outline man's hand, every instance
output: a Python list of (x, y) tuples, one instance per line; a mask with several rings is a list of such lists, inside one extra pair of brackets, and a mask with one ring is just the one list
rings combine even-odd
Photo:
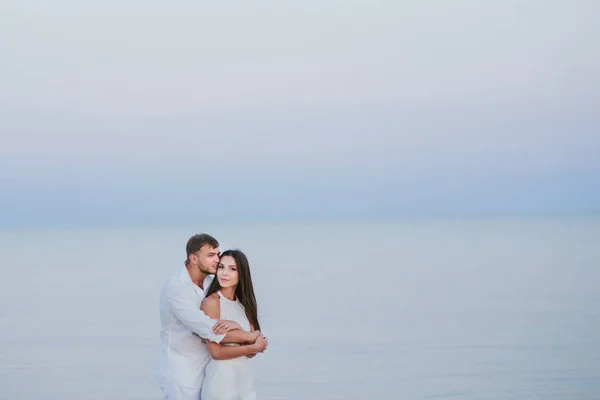
[(224, 334), (232, 330), (242, 329), (241, 328), (241, 327), (237, 322), (226, 320), (220, 320), (213, 326), (213, 330), (215, 334), (219, 335)]
[(266, 349), (268, 345), (268, 341), (266, 337), (261, 334), (251, 346), (252, 346), (256, 353), (262, 352)]

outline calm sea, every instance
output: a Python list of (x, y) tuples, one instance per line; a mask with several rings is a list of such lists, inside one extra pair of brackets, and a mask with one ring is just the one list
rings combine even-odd
[(225, 248), (240, 247), (250, 258), (263, 330), (271, 342), (268, 351), (252, 360), (260, 399), (384, 399), (551, 400), (600, 399), (600, 217), (591, 217), (399, 222), (395, 223), (354, 223), (199, 225), (191, 229), (110, 229), (16, 230), (0, 232), (0, 400), (126, 399), (161, 400), (154, 376), (158, 358), (158, 297), (163, 281), (184, 262), (187, 237), (203, 230), (216, 236)]

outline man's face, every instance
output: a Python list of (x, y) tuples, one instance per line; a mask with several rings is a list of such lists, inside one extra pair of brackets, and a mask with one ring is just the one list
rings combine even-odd
[(219, 263), (219, 247), (215, 248), (208, 245), (203, 245), (200, 250), (190, 256), (190, 261), (197, 265), (200, 271), (205, 274), (215, 274)]

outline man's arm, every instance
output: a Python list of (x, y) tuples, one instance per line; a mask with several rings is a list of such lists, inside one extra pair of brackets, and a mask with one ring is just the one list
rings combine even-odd
[(218, 343), (254, 343), (259, 336), (261, 332), (247, 332), (241, 329), (238, 329), (227, 332), (223, 339), (219, 342), (215, 342)]
[(217, 335), (212, 329), (218, 321), (208, 316), (196, 306), (196, 300), (193, 291), (183, 283), (174, 283), (169, 285), (165, 294), (165, 299), (175, 316), (185, 327), (198, 335), (202, 338), (219, 343), (223, 340), (226, 335), (222, 334)]

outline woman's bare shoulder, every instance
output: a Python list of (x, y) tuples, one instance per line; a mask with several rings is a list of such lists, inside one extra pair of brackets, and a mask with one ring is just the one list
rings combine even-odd
[(220, 314), (220, 303), (218, 293), (213, 294), (208, 296), (202, 301), (200, 308), (208, 315), (212, 318), (218, 318)]
[(221, 303), (220, 302), (218, 293), (213, 293), (202, 300), (203, 305), (205, 303), (209, 305), (213, 305)]

